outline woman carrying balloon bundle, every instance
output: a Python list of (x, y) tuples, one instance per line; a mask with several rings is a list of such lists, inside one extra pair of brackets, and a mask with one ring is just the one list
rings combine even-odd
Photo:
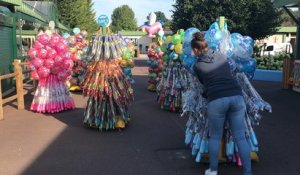
[(206, 42), (202, 33), (196, 32), (191, 42), (192, 49), (197, 58), (196, 64), (194, 66), (194, 70), (199, 80), (204, 86), (208, 102), (207, 107), (207, 113), (209, 124), (209, 139), (208, 144), (210, 163), (209, 169), (205, 171), (205, 175), (216, 175), (218, 167), (218, 159), (220, 148), (220, 143), (223, 135), (225, 120), (229, 121), (230, 128), (237, 144), (239, 152), (243, 165), (243, 170), (245, 175), (252, 175), (251, 169), (250, 148), (245, 135), (246, 130), (244, 122), (246, 107), (242, 94), (242, 90), (238, 83), (231, 74), (230, 66), (227, 61), (225, 56), (221, 52), (209, 50), (207, 42)]
[(91, 62), (84, 80), (82, 84), (83, 94), (84, 96), (88, 97), (87, 103), (84, 114), (84, 124), (89, 127), (96, 128), (100, 130), (109, 130), (125, 128), (130, 119), (129, 109), (129, 105), (133, 100), (133, 90), (130, 83), (126, 78), (120, 66), (119, 61), (123, 54), (122, 50), (124, 46), (122, 44), (121, 37), (110, 33), (105, 34), (100, 31), (93, 39), (88, 57)]

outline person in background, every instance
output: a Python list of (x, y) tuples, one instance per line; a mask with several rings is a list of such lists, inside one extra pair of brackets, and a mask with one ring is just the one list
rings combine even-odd
[(217, 175), (219, 151), (224, 128), (225, 121), (229, 120), (230, 128), (238, 147), (238, 151), (242, 161), (244, 175), (252, 175), (251, 166), (250, 147), (246, 139), (244, 121), (246, 110), (246, 106), (242, 94), (241, 88), (231, 73), (230, 66), (227, 61), (226, 56), (219, 52), (208, 49), (208, 45), (204, 38), (203, 34), (199, 32), (196, 32), (191, 42), (191, 46), (194, 53), (197, 58), (197, 60), (193, 68), (200, 82), (204, 85), (205, 91), (205, 95), (208, 101), (207, 109), (207, 113), (209, 125), (209, 138), (208, 143), (210, 164), (209, 165), (209, 169), (205, 171), (205, 175)]

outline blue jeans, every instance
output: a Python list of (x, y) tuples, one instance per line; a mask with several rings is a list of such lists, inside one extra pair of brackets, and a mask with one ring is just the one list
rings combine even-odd
[(209, 147), (210, 167), (211, 171), (217, 171), (218, 167), (218, 161), (220, 146), (220, 144), (223, 134), (225, 120), (229, 120), (230, 128), (231, 130), (236, 143), (237, 143), (239, 154), (243, 163), (243, 167), (244, 175), (252, 175), (251, 168), (250, 147), (246, 139), (245, 132), (245, 126), (244, 121), (246, 110), (246, 106), (243, 98), (240, 94), (236, 96), (233, 96), (220, 98), (212, 101), (208, 103), (207, 110), (208, 119), (209, 123), (209, 131), (210, 135), (209, 140)]

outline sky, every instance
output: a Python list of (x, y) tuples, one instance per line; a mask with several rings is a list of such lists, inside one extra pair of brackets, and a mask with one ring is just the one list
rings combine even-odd
[(108, 16), (110, 18), (112, 13), (114, 9), (122, 5), (129, 5), (133, 10), (134, 11), (138, 26), (142, 25), (147, 19), (147, 15), (151, 12), (160, 11), (164, 12), (165, 16), (169, 19), (171, 18), (173, 6), (172, 5), (176, 2), (173, 0), (93, 0), (94, 4), (94, 9), (96, 13), (96, 17), (98, 18), (98, 16), (104, 14)]

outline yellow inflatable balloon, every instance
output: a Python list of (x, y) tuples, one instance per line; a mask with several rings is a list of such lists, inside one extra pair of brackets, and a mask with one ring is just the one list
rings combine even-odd
[(120, 65), (122, 67), (127, 67), (127, 61), (125, 60), (121, 60)]
[(170, 36), (168, 36), (165, 41), (165, 43), (170, 43), (172, 41), (172, 37)]
[(127, 61), (127, 65), (132, 68), (135, 66), (134, 61), (130, 59), (128, 60)]
[(182, 54), (183, 53), (182, 48), (182, 44), (180, 43), (178, 43), (176, 44), (174, 49), (177, 54)]

